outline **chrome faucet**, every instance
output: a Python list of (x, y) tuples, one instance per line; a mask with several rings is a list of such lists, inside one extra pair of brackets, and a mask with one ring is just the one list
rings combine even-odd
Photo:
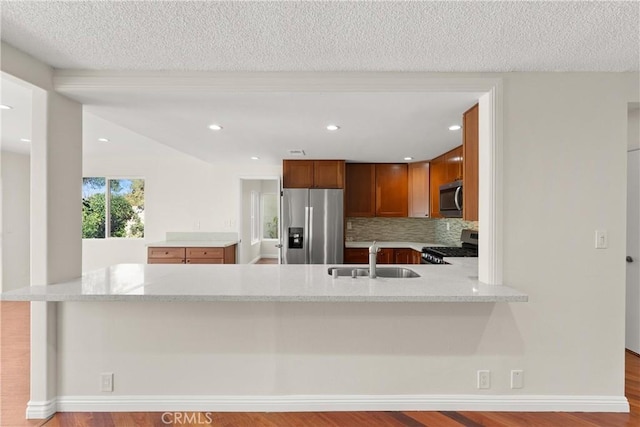
[(379, 250), (379, 249), (376, 245), (377, 241), (373, 241), (373, 243), (369, 248), (369, 277), (371, 278), (375, 278), (377, 277), (376, 272), (376, 266), (377, 254)]

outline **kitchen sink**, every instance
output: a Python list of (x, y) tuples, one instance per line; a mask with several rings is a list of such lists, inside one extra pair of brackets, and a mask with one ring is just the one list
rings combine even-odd
[[(421, 276), (411, 269), (400, 267), (380, 267), (376, 268), (376, 277), (391, 278), (414, 278)], [(349, 277), (369, 277), (369, 268), (339, 267), (332, 267), (328, 269), (328, 274), (331, 275), (337, 274), (337, 276), (342, 277), (346, 276)], [(338, 273), (334, 273), (335, 270)]]

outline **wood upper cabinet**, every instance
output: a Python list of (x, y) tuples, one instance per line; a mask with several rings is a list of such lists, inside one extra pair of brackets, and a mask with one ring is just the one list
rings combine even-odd
[(438, 157), (434, 158), (430, 163), (429, 171), (430, 181), (430, 205), (431, 217), (436, 218), (441, 218), (439, 202), (439, 187), (444, 184), (454, 181), (463, 179), (463, 146), (459, 146)]
[(283, 160), (283, 188), (318, 188), (339, 189), (344, 188), (345, 182), (345, 164), (344, 160)]
[(446, 165), (446, 183), (464, 179), (463, 178), (463, 146), (460, 146), (444, 154), (444, 161)]
[(408, 211), (408, 169), (407, 164), (376, 164), (375, 169), (376, 195), (375, 193), (376, 205), (375, 216), (386, 217), (407, 217)]
[(316, 160), (314, 163), (314, 188), (336, 189), (340, 189), (344, 188), (345, 182), (345, 161), (341, 160)]
[(434, 159), (430, 162), (430, 167), (429, 171), (430, 175), (430, 216), (433, 218), (441, 218), (439, 210), (439, 188), (446, 180), (446, 171), (444, 162), (444, 158), (441, 156)]
[(374, 217), (376, 212), (375, 209), (375, 181), (376, 177), (375, 170), (375, 164), (355, 163), (350, 163), (346, 165), (346, 217)]
[(408, 166), (408, 217), (428, 217), (430, 213), (429, 208), (430, 203), (429, 202), (429, 162), (422, 162), (410, 163)]
[(314, 181), (314, 161), (310, 160), (283, 160), (283, 188), (312, 188)]
[(477, 104), (463, 114), (463, 137), (464, 177), (463, 200), (463, 219), (469, 221), (478, 221), (478, 216), (479, 162), (478, 158), (479, 138), (479, 106)]

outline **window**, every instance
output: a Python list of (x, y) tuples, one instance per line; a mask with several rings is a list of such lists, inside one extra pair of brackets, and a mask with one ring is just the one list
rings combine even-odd
[(262, 195), (262, 239), (278, 239), (278, 199), (277, 194), (267, 193)]
[(82, 237), (86, 239), (92, 239), (109, 237), (118, 238), (144, 238), (144, 179), (113, 179), (101, 177), (84, 177), (82, 187), (82, 199), (83, 203), (82, 212)]
[(251, 244), (256, 244), (260, 242), (260, 193), (256, 191), (251, 191)]

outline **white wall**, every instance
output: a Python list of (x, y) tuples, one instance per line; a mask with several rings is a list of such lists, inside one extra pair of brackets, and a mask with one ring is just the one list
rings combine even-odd
[(636, 106), (633, 108), (628, 108), (628, 138), (627, 149), (630, 150), (636, 149), (640, 149), (640, 107)]
[[(638, 73), (510, 73), (497, 76), (503, 77), (504, 137), (503, 167), (504, 189), (504, 283), (529, 294), (529, 303), (499, 304), (243, 304), (61, 303), (60, 395), (96, 395), (99, 372), (115, 372), (118, 395), (189, 394), (424, 394), (624, 396), (625, 216), (625, 191), (611, 191), (626, 186), (627, 101), (638, 101)], [(492, 373), (491, 390), (479, 392), (475, 386), (477, 369), (489, 369)], [(525, 387), (521, 390), (509, 389), (509, 370), (525, 369)], [(609, 249), (594, 249), (594, 229), (609, 230)], [(232, 197), (233, 186), (225, 180), (211, 191)]]
[(0, 291), (6, 291), (29, 285), (30, 279), (30, 156), (6, 151), (2, 151), (0, 155), (1, 159), (2, 191), (2, 276), (0, 284)]
[[(118, 133), (118, 139), (97, 148), (86, 147), (83, 166), (83, 176), (137, 177), (145, 179), (145, 239), (83, 239), (83, 272), (119, 263), (146, 263), (146, 251), (145, 244), (164, 240), (166, 231), (239, 231), (237, 223), (239, 203), (239, 176), (262, 175), (279, 175), (279, 168), (253, 164), (248, 166), (221, 164), (213, 165), (181, 153), (140, 135), (110, 123), (90, 114), (85, 114), (85, 121), (90, 121)], [(85, 136), (85, 145), (96, 143)]]

